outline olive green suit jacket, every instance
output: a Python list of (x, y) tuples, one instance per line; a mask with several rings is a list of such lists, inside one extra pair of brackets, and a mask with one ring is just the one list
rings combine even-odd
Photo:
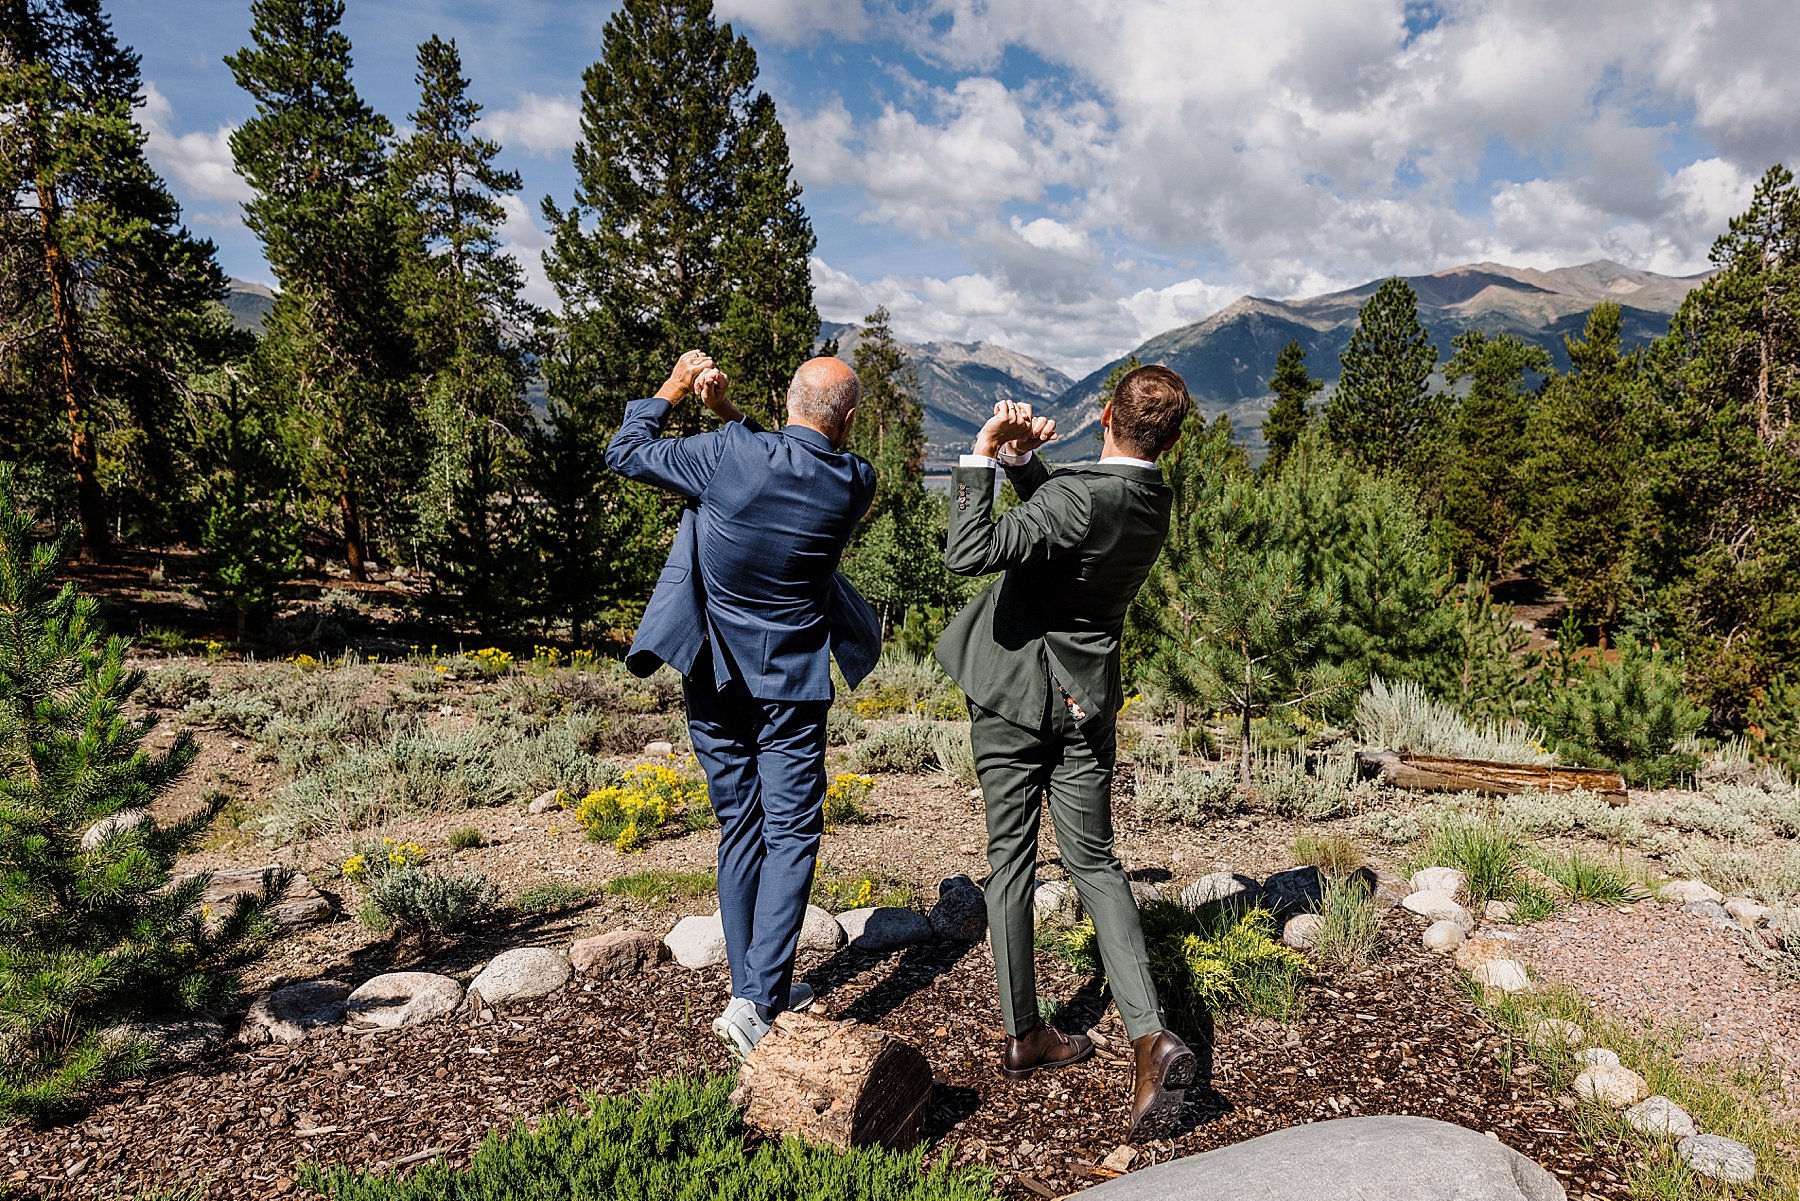
[(1051, 473), (1036, 456), (1008, 474), (1023, 502), (996, 520), (992, 516), (995, 468), (958, 466), (955, 470), (945, 558), (951, 572), (972, 576), (1004, 572), (945, 629), (936, 646), (937, 660), (974, 703), (1027, 728), (1039, 728), (1048, 713), (1051, 673), (1082, 711), (1077, 721), (1111, 724), (1123, 702), (1118, 652), (1127, 608), (1149, 574), (1167, 534), (1173, 495), (1157, 469), (1117, 463), (1070, 466)]

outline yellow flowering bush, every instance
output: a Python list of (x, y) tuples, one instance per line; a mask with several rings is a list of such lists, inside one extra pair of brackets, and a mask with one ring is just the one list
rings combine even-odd
[(811, 895), (812, 902), (834, 912), (877, 906), (906, 908), (912, 904), (913, 894), (906, 885), (890, 880), (880, 880), (864, 874), (841, 874), (822, 866), (815, 879)]
[(320, 660), (309, 654), (302, 653), (288, 658), (287, 662), (295, 666), (297, 670), (303, 673), (321, 668)]
[(848, 773), (837, 774), (827, 788), (823, 803), (823, 812), (826, 832), (831, 832), (838, 824), (862, 824), (870, 820), (862, 805), (874, 788), (875, 782), (871, 776)]
[(912, 706), (912, 698), (907, 689), (894, 683), (876, 687), (866, 695), (857, 698), (854, 705), (856, 716), (867, 719), (878, 718), (908, 712)]
[(646, 764), (627, 770), (622, 783), (591, 792), (576, 805), (576, 817), (592, 839), (612, 842), (620, 853), (636, 853), (650, 840), (678, 835), (706, 824), (711, 818), (705, 781), (688, 765), (674, 767), (661, 764)]
[(380, 841), (363, 840), (352, 846), (351, 853), (338, 865), (342, 875), (366, 884), (378, 880), (392, 871), (419, 865), (426, 859), (426, 851), (416, 842), (384, 836)]

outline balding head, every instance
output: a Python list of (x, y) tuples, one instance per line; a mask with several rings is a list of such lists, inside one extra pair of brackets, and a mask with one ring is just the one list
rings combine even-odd
[(851, 419), (860, 396), (860, 383), (849, 365), (834, 357), (818, 357), (803, 363), (791, 382), (787, 397), (789, 421), (824, 433), (836, 446), (841, 446), (846, 439)]

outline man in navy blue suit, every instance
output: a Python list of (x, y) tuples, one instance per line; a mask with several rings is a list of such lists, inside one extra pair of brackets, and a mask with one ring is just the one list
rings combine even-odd
[[(641, 675), (666, 662), (683, 675), (690, 734), (721, 827), (717, 882), (734, 995), (713, 1030), (744, 1054), (765, 1034), (775, 1013), (811, 1003), (811, 989), (792, 980), (795, 954), (822, 834), (827, 712), (834, 694), (829, 661), (834, 650), (852, 688), (873, 665), (880, 633), (871, 610), (836, 571), (842, 551), (873, 499), (877, 476), (868, 462), (843, 450), (859, 396), (856, 374), (838, 358), (818, 358), (801, 365), (788, 391), (788, 425), (778, 433), (761, 430), (728, 400), (728, 382), (706, 354), (691, 350), (681, 357), (657, 396), (631, 403), (605, 455), (610, 468), (629, 478), (678, 493), (691, 501), (626, 662)], [(695, 390), (723, 424), (718, 430), (686, 438), (658, 437), (670, 410)]]

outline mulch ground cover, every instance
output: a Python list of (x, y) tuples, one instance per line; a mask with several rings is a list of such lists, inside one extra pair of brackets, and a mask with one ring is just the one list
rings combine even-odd
[[(229, 1050), (190, 1070), (120, 1085), (78, 1120), (0, 1131), (0, 1181), (31, 1196), (131, 1198), (146, 1190), (203, 1188), (211, 1199), (294, 1195), (298, 1162), (400, 1167), (439, 1155), (460, 1164), (487, 1133), (558, 1107), (578, 1105), (583, 1091), (618, 1094), (662, 1076), (730, 1072), (731, 1062), (708, 1028), (728, 995), (723, 969), (699, 975), (668, 964), (637, 980), (574, 985), (544, 1000), (381, 1035), (341, 1033), (290, 1046)], [(1564, 1104), (1524, 1076), (1503, 1074), (1509, 1051), (1446, 961), (1419, 947), (1417, 919), (1398, 910), (1383, 920), (1383, 948), (1366, 969), (1320, 973), (1306, 985), (1304, 1015), (1291, 1024), (1228, 1018), (1202, 1043), (1203, 1086), (1193, 1090), (1180, 1136), (1140, 1147), (1133, 1168), (1220, 1147), (1299, 1123), (1360, 1114), (1418, 1114), (1491, 1133), (1556, 1173), (1576, 1200), (1628, 1198), (1621, 1164), (1583, 1143)], [(1040, 956), (1041, 992), (1066, 1004), (1058, 1022), (1080, 1028), (1095, 1020), (1106, 1045), (1087, 1063), (1013, 1084), (996, 1072), (1001, 1033), (987, 948), (933, 943), (887, 957), (845, 951), (804, 963), (827, 1014), (878, 1024), (922, 1046), (938, 1075), (927, 1131), (942, 1154), (995, 1167), (1004, 1196), (1059, 1197), (1112, 1176), (1100, 1163), (1125, 1140), (1130, 1049), (1115, 1013), (1103, 1018), (1095, 984)]]

